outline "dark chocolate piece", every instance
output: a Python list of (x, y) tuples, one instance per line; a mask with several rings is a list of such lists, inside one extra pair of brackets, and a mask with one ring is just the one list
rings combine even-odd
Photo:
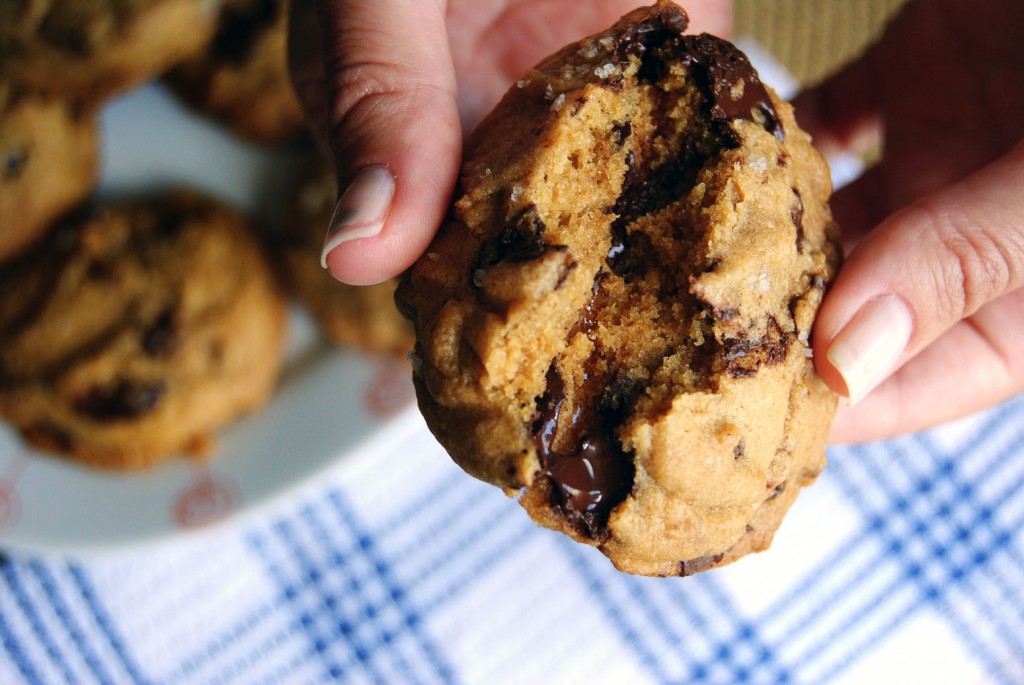
[(763, 367), (777, 365), (785, 360), (793, 336), (785, 334), (778, 325), (775, 319), (771, 318), (764, 337), (758, 338), (729, 338), (723, 341), (722, 358), (725, 362), (727, 372), (735, 378), (742, 378), (754, 376)]
[(212, 43), (212, 53), (219, 59), (239, 67), (245, 63), (253, 49), (261, 33), (273, 24), (277, 17), (280, 3), (276, 0), (255, 0), (250, 6), (243, 8), (228, 6), (223, 11), (217, 33)]
[(163, 356), (172, 350), (177, 344), (179, 337), (173, 309), (167, 307), (144, 332), (141, 343), (143, 351), (149, 356), (155, 358)]
[[(747, 57), (732, 44), (709, 34), (683, 37), (683, 61), (697, 78), (703, 89), (708, 100), (708, 116), (715, 122), (726, 123), (735, 119), (746, 119), (759, 124), (780, 140), (784, 140), (784, 132), (778, 115), (767, 91)], [(730, 131), (721, 132), (736, 143), (735, 134)]]
[(566, 399), (564, 382), (553, 365), (547, 376), (547, 391), (538, 401), (537, 414), (533, 424), (533, 433), (544, 475), (551, 483), (550, 499), (552, 503), (575, 528), (592, 539), (599, 540), (607, 537), (606, 523), (613, 508), (624, 500), (631, 490), (636, 468), (611, 433), (610, 423), (597, 414), (586, 415), (580, 407), (575, 408), (568, 427), (577, 432), (576, 447), (567, 451), (557, 451), (554, 445)]
[(165, 395), (166, 385), (163, 381), (147, 382), (121, 380), (111, 385), (95, 387), (75, 402), (75, 411), (97, 422), (111, 422), (137, 418), (153, 411)]
[(3, 177), (11, 179), (18, 177), (23, 171), (29, 156), (27, 151), (24, 147), (16, 146), (7, 150), (4, 156), (3, 167)]

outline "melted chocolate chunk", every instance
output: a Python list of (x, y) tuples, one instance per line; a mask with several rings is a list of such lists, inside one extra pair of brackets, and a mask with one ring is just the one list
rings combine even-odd
[(628, 282), (646, 272), (648, 265), (657, 263), (655, 250), (650, 235), (641, 231), (635, 231), (627, 234), (624, 229), (619, 231), (613, 231), (613, 242), (607, 256), (608, 265), (614, 273)]
[(626, 157), (627, 170), (623, 183), (623, 189), (612, 210), (618, 216), (612, 230), (623, 228), (642, 216), (661, 210), (680, 197), (694, 185), (697, 174), (704, 164), (704, 158), (692, 140), (685, 140), (677, 155), (671, 158), (658, 167), (644, 172), (635, 168), (635, 157), (630, 151)]
[(273, 24), (277, 16), (278, 4), (277, 0), (256, 0), (244, 8), (227, 6), (223, 12), (218, 30), (212, 44), (212, 52), (219, 59), (240, 67), (247, 60), (261, 33)]
[[(623, 60), (632, 55), (638, 55), (642, 58), (652, 50), (683, 34), (688, 26), (688, 17), (681, 7), (673, 5), (659, 5), (644, 21), (634, 24), (617, 37), (616, 51)], [(661, 68), (652, 64), (651, 68)]]
[[(708, 105), (707, 114), (715, 123), (724, 124), (735, 119), (745, 119), (757, 123), (780, 140), (784, 140), (784, 132), (778, 115), (767, 91), (747, 57), (731, 43), (707, 34), (682, 37), (684, 54), (683, 60), (704, 90)], [(736, 134), (725, 126), (719, 126), (721, 135), (738, 145)]]
[(547, 374), (547, 390), (538, 400), (537, 414), (532, 427), (533, 437), (539, 453), (543, 475), (550, 481), (550, 501), (579, 532), (598, 541), (607, 537), (606, 525), (608, 517), (613, 508), (624, 500), (631, 490), (635, 473), (634, 465), (613, 436), (608, 422), (597, 414), (589, 416), (576, 406), (569, 425), (579, 436), (573, 449), (561, 452), (554, 447), (559, 421), (566, 403), (564, 382), (553, 365)]
[(110, 422), (134, 419), (149, 413), (155, 409), (165, 395), (166, 385), (163, 381), (145, 382), (122, 380), (111, 385), (94, 387), (75, 402), (75, 410), (80, 414), (98, 422)]

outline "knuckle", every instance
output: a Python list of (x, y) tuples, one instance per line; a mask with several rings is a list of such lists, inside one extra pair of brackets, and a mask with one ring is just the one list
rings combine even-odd
[(1020, 240), (1013, 231), (999, 232), (976, 221), (965, 212), (936, 210), (925, 207), (926, 220), (935, 232), (942, 253), (936, 263), (936, 285), (940, 294), (946, 298), (948, 311), (957, 318), (968, 316), (985, 304), (1011, 289), (1021, 267), (1016, 263), (1024, 252), (1018, 244)]
[(403, 81), (400, 68), (382, 63), (363, 63), (335, 71), (337, 75), (335, 79), (329, 116), (333, 127), (344, 127), (345, 122), (360, 113), (365, 114), (381, 108), (390, 100), (400, 96), (403, 86)]
[(430, 99), (438, 97), (454, 97), (440, 85), (399, 65), (377, 62), (364, 62), (335, 72), (330, 100), (327, 104), (328, 131), (339, 149), (344, 149), (348, 143), (364, 134), (379, 133), (382, 126), (399, 131), (413, 118), (426, 109), (425, 105)]

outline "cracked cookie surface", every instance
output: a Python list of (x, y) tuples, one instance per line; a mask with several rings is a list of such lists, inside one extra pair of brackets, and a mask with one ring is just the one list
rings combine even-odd
[(177, 193), (154, 199), (104, 207), (62, 222), (31, 252), (0, 270), (0, 412), (33, 444), (100, 467), (132, 468), (152, 465), (172, 453), (181, 451), (204, 452), (211, 432), (233, 418), (260, 407), (270, 397), (281, 367), (286, 307), (258, 242), (242, 216), (214, 201), (192, 193)]
[(821, 472), (835, 398), (814, 373), (808, 341), (816, 309), (839, 264), (838, 235), (827, 205), (831, 189), (827, 167), (793, 119), (791, 108), (761, 83), (745, 55), (718, 37), (685, 35), (686, 14), (669, 2), (629, 13), (611, 29), (564, 48), (526, 74), (471, 136), (452, 218), (400, 286), (398, 304), (415, 325), (414, 379), (421, 409), (436, 437), (467, 472), (516, 494), (535, 521), (599, 548), (622, 570), (649, 575), (687, 575), (765, 548), (798, 490)]

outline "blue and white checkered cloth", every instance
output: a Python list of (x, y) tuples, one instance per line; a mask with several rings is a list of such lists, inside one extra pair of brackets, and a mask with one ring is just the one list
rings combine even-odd
[(369, 446), (299, 495), (259, 518), (141, 551), (123, 551), (83, 561), (7, 557), (0, 565), (0, 682), (7, 683), (630, 683), (1024, 683), (1024, 396), (993, 410), (932, 431), (885, 442), (830, 449), (830, 463), (816, 484), (802, 493), (769, 551), (690, 578), (650, 579), (619, 574), (598, 552), (533, 525), (514, 501), (463, 474), (435, 443), (414, 411), (395, 427), (402, 432), (385, 453)]

